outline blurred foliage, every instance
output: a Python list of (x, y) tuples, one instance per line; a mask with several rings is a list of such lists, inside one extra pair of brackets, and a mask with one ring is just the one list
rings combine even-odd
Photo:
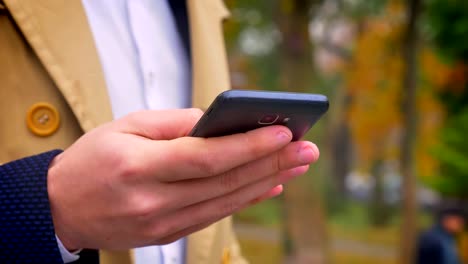
[(445, 106), (452, 115), (464, 110), (468, 103), (468, 45), (466, 44), (468, 40), (468, 1), (462, 0), (429, 0), (426, 10), (426, 22), (428, 36), (433, 43), (438, 52), (438, 55), (443, 58), (445, 63), (449, 68), (447, 74), (447, 79), (443, 82), (439, 83), (441, 99)]
[[(250, 1), (246, 0), (227, 0), (226, 4), (231, 11), (231, 18), (227, 20), (224, 25), (224, 29), (227, 47), (230, 58), (231, 70), (234, 74), (233, 79), (233, 84), (234, 88), (249, 89), (256, 89), (279, 90), (279, 74), (278, 51), (277, 46), (280, 39), (278, 28), (274, 21), (273, 16), (276, 6), (269, 0)], [(244, 56), (247, 55), (248, 59)]]
[(426, 11), (428, 27), (427, 29), (435, 45), (446, 58), (452, 61), (468, 61), (468, 46), (466, 42), (468, 39), (468, 1), (464, 0), (428, 0)]
[(446, 120), (439, 137), (439, 142), (433, 151), (434, 155), (440, 161), (440, 169), (437, 177), (426, 180), (430, 186), (446, 197), (464, 200), (468, 200), (468, 142), (464, 139), (468, 133), (468, 10), (468, 1), (460, 0), (430, 0), (427, 5), (426, 18), (429, 36), (437, 50), (440, 57), (444, 58), (445, 65), (438, 68), (446, 74), (445, 78), (438, 78), (439, 98), (447, 112)]
[[(402, 68), (402, 59), (400, 55), (400, 41), (404, 24), (404, 9), (401, 1), (389, 1), (383, 13), (378, 16), (370, 17), (366, 20), (360, 35), (357, 36), (353, 53), (354, 59), (344, 70), (345, 79), (349, 93), (352, 98), (348, 118), (357, 151), (357, 167), (368, 172), (376, 159), (396, 160), (400, 154), (399, 142), (401, 131), (401, 94), (405, 92), (401, 88)], [(437, 169), (437, 160), (427, 151), (434, 146), (436, 136), (441, 126), (444, 111), (438, 99), (439, 83), (449, 80), (452, 73), (452, 68), (445, 66), (428, 46), (422, 43), (419, 65), (422, 77), (418, 83), (419, 89), (417, 100), (417, 107), (419, 112), (424, 114), (420, 115), (418, 122), (418, 130), (416, 150), (418, 171), (420, 175), (429, 175)]]
[[(431, 0), (426, 7), (425, 25), (426, 41), (422, 43), (419, 59), (421, 78), (419, 84), (418, 109), (421, 114), (418, 121), (418, 142), (416, 151), (418, 174), (424, 176), (439, 174), (438, 170), (442, 176), (435, 179), (422, 179), (444, 195), (466, 197), (466, 193), (460, 192), (467, 187), (468, 170), (463, 170), (462, 164), (468, 164), (468, 153), (458, 149), (467, 149), (466, 144), (454, 139), (464, 137), (468, 132), (464, 125), (468, 102), (468, 69), (466, 60), (468, 33), (468, 1), (460, 0)], [(404, 14), (401, 1), (390, 1), (382, 15), (367, 18), (355, 43), (353, 61), (344, 69), (345, 79), (352, 101), (349, 112), (349, 118), (354, 142), (358, 152), (358, 167), (368, 171), (377, 157), (392, 160), (399, 156), (399, 148), (397, 142), (401, 124), (401, 117), (399, 100), (402, 92), (400, 82), (402, 65), (398, 52)]]
[[(331, 243), (336, 240), (348, 240), (371, 245), (377, 244), (394, 250), (398, 245), (398, 228), (402, 221), (400, 213), (396, 210), (385, 216), (388, 220), (388, 226), (374, 228), (369, 217), (370, 201), (355, 203), (349, 199), (343, 199), (334, 185), (337, 181), (329, 168), (337, 165), (330, 152), (334, 132), (342, 128), (338, 123), (345, 123), (351, 131), (351, 170), (361, 172), (364, 177), (374, 177), (371, 170), (379, 160), (398, 168), (398, 159), (401, 154), (399, 144), (403, 131), (401, 110), (403, 63), (401, 56), (403, 30), (406, 22), (405, 0), (310, 0), (314, 3), (308, 13), (310, 21), (309, 30), (313, 32), (316, 25), (322, 26), (323, 39), (311, 34), (312, 61), (323, 51), (334, 58), (327, 63), (325, 71), (316, 65), (309, 69), (310, 83), (304, 91), (326, 94), (330, 98), (331, 106), (329, 113), (307, 134), (321, 147), (322, 155), (320, 162), (314, 165), (307, 175), (307, 188), (320, 191), (328, 204), (337, 204), (335, 212), (327, 216), (327, 224)], [(417, 110), (419, 114), (415, 150), (417, 174), (426, 183), (444, 196), (468, 198), (468, 141), (464, 140), (468, 133), (468, 0), (425, 0), (422, 19), (418, 25), (422, 34), (418, 52)], [(290, 8), (291, 0), (225, 0), (233, 16), (225, 24), (226, 42), (229, 54), (233, 88), (249, 89), (284, 90), (282, 79), (286, 71), (282, 65), (286, 40), (279, 15), (287, 13)], [(282, 225), (281, 200), (274, 199), (245, 210), (236, 216), (236, 220), (277, 228)], [(284, 253), (279, 243), (241, 238), (243, 250), (253, 263), (279, 263)], [(332, 263), (396, 263), (396, 259), (375, 258), (332, 249)], [(351, 30), (350, 38), (337, 43), (330, 42), (334, 37), (333, 30), (338, 28)], [(430, 215), (421, 214), (418, 222), (422, 227), (430, 224)]]
[(280, 198), (274, 198), (255, 205), (250, 207), (243, 210), (235, 216), (235, 219), (240, 221), (252, 223), (264, 226), (279, 227), (280, 223), (281, 208), (280, 207)]
[(454, 198), (468, 200), (468, 141), (465, 139), (468, 134), (468, 107), (465, 107), (463, 110), (453, 116), (449, 116), (447, 123), (440, 136), (440, 142), (434, 150), (434, 155), (440, 160), (440, 175), (437, 177), (429, 180), (430, 185), (437, 190), (444, 196)]
[(396, 158), (398, 154), (398, 146), (392, 138), (401, 123), (399, 110), (400, 106), (402, 63), (399, 53), (399, 39), (404, 21), (401, 15), (403, 11), (401, 4), (391, 3), (383, 14), (366, 20), (360, 35), (358, 35), (355, 43), (353, 60), (344, 68), (345, 82), (351, 101), (348, 120), (358, 154), (358, 167), (368, 171), (371, 167), (374, 160)]
[(340, 12), (345, 14), (345, 15), (357, 20), (371, 16), (376, 14), (380, 14), (381, 12), (387, 4), (389, 0), (360, 0), (356, 1), (336, 0), (340, 10)]

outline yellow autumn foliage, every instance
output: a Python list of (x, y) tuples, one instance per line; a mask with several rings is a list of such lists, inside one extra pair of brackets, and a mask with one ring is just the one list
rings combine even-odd
[[(400, 1), (390, 1), (385, 11), (379, 16), (369, 18), (365, 22), (354, 44), (354, 56), (351, 62), (344, 70), (346, 85), (351, 101), (348, 113), (348, 118), (352, 133), (353, 141), (357, 150), (358, 168), (368, 170), (375, 159), (395, 160), (399, 158), (400, 140), (402, 132), (401, 115), (401, 98), (403, 93), (402, 86), (402, 73), (403, 68), (400, 44), (405, 20), (404, 9)], [(437, 142), (437, 135), (443, 120), (444, 114), (443, 108), (436, 98), (436, 92), (453, 78), (454, 67), (447, 66), (440, 61), (433, 51), (422, 43), (419, 56), (419, 76), (423, 76), (418, 83), (417, 107), (418, 111), (418, 132), (415, 152), (418, 172), (419, 175), (430, 175), (437, 167), (437, 163), (431, 153), (431, 149)]]

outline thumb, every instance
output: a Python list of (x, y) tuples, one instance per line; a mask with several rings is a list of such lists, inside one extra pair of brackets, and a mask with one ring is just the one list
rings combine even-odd
[(187, 136), (198, 121), (204, 112), (199, 109), (194, 108), (190, 109), (158, 110), (141, 111), (129, 114), (116, 122), (117, 128), (120, 132), (138, 135), (149, 139), (158, 140), (168, 140), (177, 138)]

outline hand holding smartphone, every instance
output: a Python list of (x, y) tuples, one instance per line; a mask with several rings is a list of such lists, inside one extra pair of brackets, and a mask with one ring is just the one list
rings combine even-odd
[(190, 135), (196, 137), (216, 137), (245, 132), (265, 126), (274, 125), (283, 125), (289, 128), (293, 134), (293, 141), (299, 140), (320, 118), (328, 110), (329, 104), (327, 97), (323, 95), (302, 93), (259, 91), (237, 90), (230, 90), (222, 93), (218, 96), (207, 110), (191, 132)]

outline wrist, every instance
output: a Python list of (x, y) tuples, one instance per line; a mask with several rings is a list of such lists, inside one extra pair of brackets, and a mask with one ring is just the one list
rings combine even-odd
[(49, 166), (47, 178), (47, 184), (49, 201), (51, 210), (51, 214), (56, 236), (61, 243), (64, 248), (70, 252), (78, 251), (80, 247), (76, 245), (70, 237), (67, 231), (67, 227), (63, 223), (61, 215), (58, 211), (58, 208), (60, 208), (61, 199), (59, 197), (59, 191), (56, 183), (57, 178), (61, 176), (57, 173), (62, 155), (64, 153), (60, 153), (52, 160)]

